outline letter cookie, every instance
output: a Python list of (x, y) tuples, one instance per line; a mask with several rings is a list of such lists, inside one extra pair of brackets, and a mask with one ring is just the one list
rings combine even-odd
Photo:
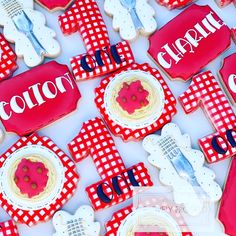
[(225, 234), (233, 236), (236, 235), (236, 227), (235, 223), (236, 211), (235, 207), (236, 193), (235, 189), (236, 183), (236, 161), (235, 156), (232, 160), (231, 165), (227, 179), (220, 206), (219, 211), (218, 217), (225, 229)]
[(18, 67), (16, 63), (16, 55), (8, 43), (5, 39), (1, 33), (0, 35), (0, 80), (10, 77), (17, 68)]
[(25, 62), (27, 66), (32, 67), (36, 66), (42, 63), (44, 57), (54, 58), (58, 56), (60, 52), (60, 46), (56, 40), (54, 39), (56, 35), (53, 30), (45, 26), (45, 18), (43, 14), (33, 9), (34, 4), (33, 0), (0, 0), (0, 25), (4, 26), (4, 35), (7, 40), (12, 43), (15, 43), (15, 51), (18, 57), (23, 57)]
[(210, 71), (208, 71), (197, 75), (193, 78), (190, 86), (187, 91), (182, 94), (179, 98), (179, 100), (184, 110), (187, 114), (194, 111), (201, 105), (215, 128), (217, 132), (200, 139), (199, 144), (209, 163), (211, 163), (226, 159), (226, 158), (234, 156), (236, 153), (236, 116), (226, 97), (223, 92), (218, 83)]
[(192, 0), (157, 0), (157, 1), (159, 4), (164, 6), (171, 10), (177, 8), (182, 8), (191, 3), (192, 2), (194, 1)]
[(155, 33), (149, 38), (150, 44), (148, 52), (154, 60), (166, 73), (173, 80), (179, 79), (185, 81), (189, 80), (194, 75), (197, 73), (210, 62), (227, 49), (231, 43), (231, 35), (230, 30), (214, 11), (208, 6), (199, 6), (194, 4), (185, 10)]
[(155, 13), (154, 9), (149, 5), (148, 0), (105, 0), (104, 6), (105, 12), (109, 15), (113, 17), (113, 28), (117, 31), (119, 31), (122, 39), (130, 41), (135, 39), (139, 33), (147, 36), (151, 34), (155, 31), (157, 27), (157, 23), (154, 17)]
[(182, 135), (178, 126), (172, 123), (169, 123), (163, 127), (161, 135), (150, 135), (145, 138), (143, 142), (143, 147), (149, 154), (148, 161), (153, 165), (160, 169), (160, 181), (164, 184), (172, 187), (173, 189), (174, 199), (177, 205), (184, 204), (186, 211), (191, 215), (196, 216), (203, 210), (203, 203), (202, 196), (198, 196), (197, 191), (200, 189), (204, 195), (211, 201), (216, 202), (222, 197), (222, 191), (219, 185), (214, 181), (215, 177), (214, 172), (204, 166), (204, 156), (202, 152), (191, 148), (191, 143), (189, 135)]
[(220, 72), (221, 79), (224, 86), (232, 99), (235, 105), (236, 103), (236, 53), (233, 54), (225, 58), (221, 69)]
[(74, 75), (77, 80), (84, 80), (101, 76), (105, 75), (120, 68), (133, 63), (134, 59), (131, 49), (127, 41), (120, 42), (114, 45), (110, 45), (110, 42), (106, 26), (99, 9), (97, 4), (95, 0), (76, 0), (74, 4), (65, 14), (59, 16), (59, 22), (61, 29), (63, 33), (68, 35), (74, 33), (78, 31), (81, 35), (87, 49), (87, 53), (82, 54), (78, 56), (71, 58), (71, 64)]
[[(47, 125), (73, 111), (77, 108), (77, 103), (81, 96), (77, 87), (76, 83), (67, 66), (59, 64), (54, 61), (34, 68), (21, 74), (16, 76), (12, 79), (6, 80), (0, 83), (0, 92), (1, 96), (0, 101), (0, 118), (7, 131), (16, 133), (22, 136), (22, 135), (29, 134)], [(9, 88), (16, 88), (14, 89), (7, 89)]]
[(98, 172), (102, 179), (102, 180), (97, 183), (93, 184), (86, 188), (86, 191), (93, 207), (96, 210), (107, 208), (131, 198), (134, 195), (132, 190), (134, 186), (152, 186), (153, 184), (148, 173), (148, 172), (143, 163), (139, 163), (127, 169), (124, 164), (122, 159), (116, 148), (115, 144), (103, 121), (99, 118), (95, 118), (84, 123), (77, 137), (74, 138), (69, 144), (69, 149), (75, 161), (79, 162), (86, 158), (90, 154), (92, 157)]
[(19, 236), (16, 225), (15, 225), (14, 221), (10, 220), (9, 221), (1, 222), (0, 223), (0, 235), (3, 236)]
[(167, 123), (171, 121), (172, 117), (176, 114), (176, 101), (172, 93), (159, 72), (155, 69), (151, 68), (148, 64), (134, 64), (102, 80), (99, 87), (95, 89), (96, 94), (95, 103), (108, 126), (114, 135), (119, 136), (125, 141), (140, 140), (144, 138), (145, 136), (158, 130)]
[(48, 221), (72, 196), (75, 191), (79, 177), (76, 171), (76, 167), (69, 157), (64, 154), (48, 137), (41, 137), (36, 134), (34, 134), (28, 137), (23, 137), (20, 139), (1, 156), (0, 165), (0, 204), (3, 209), (5, 209), (14, 221), (31, 226), (39, 222)]
[(52, 235), (55, 236), (76, 236), (80, 235), (93, 236), (99, 236), (100, 234), (100, 225), (98, 222), (94, 222), (94, 212), (92, 208), (90, 206), (85, 205), (81, 207), (76, 211), (75, 215), (71, 215), (68, 213), (64, 211), (58, 211), (53, 217), (53, 224), (56, 231), (57, 232)]
[(74, 1), (72, 0), (36, 0), (36, 2), (49, 11), (52, 12), (60, 10), (64, 10)]

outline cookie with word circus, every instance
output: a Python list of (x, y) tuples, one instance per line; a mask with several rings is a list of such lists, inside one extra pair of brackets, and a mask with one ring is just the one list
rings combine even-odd
[(6, 40), (2, 34), (0, 34), (0, 80), (6, 79), (6, 78), (10, 77), (13, 73), (18, 67), (16, 61), (16, 55), (14, 51), (12, 49), (9, 44)]
[(76, 0), (73, 6), (66, 11), (63, 15), (59, 16), (59, 22), (61, 29), (64, 34), (69, 35), (76, 32), (79, 32), (83, 40), (88, 52), (74, 57), (70, 60), (73, 72), (77, 80), (84, 80), (101, 76), (105, 75), (127, 65), (134, 63), (134, 57), (130, 47), (129, 43), (125, 41), (121, 42), (111, 45), (110, 42), (106, 26), (99, 9), (97, 4), (95, 0), (86, 1), (82, 0)]
[(176, 114), (176, 101), (172, 93), (164, 80), (158, 70), (152, 68), (147, 64), (134, 64), (102, 80), (99, 87), (95, 89), (96, 94), (95, 103), (108, 126), (114, 135), (119, 136), (125, 141), (139, 140), (159, 129), (167, 123), (171, 121), (172, 117)]
[(219, 185), (215, 181), (215, 173), (204, 165), (204, 156), (202, 152), (191, 147), (191, 143), (190, 136), (186, 134), (182, 135), (178, 126), (172, 123), (169, 123), (162, 128), (161, 135), (152, 134), (146, 137), (143, 141), (143, 148), (149, 153), (148, 160), (151, 164), (160, 169), (159, 179), (165, 185), (171, 186), (176, 204), (183, 204), (187, 213), (193, 216), (199, 215), (202, 212), (205, 200), (215, 202), (219, 201), (222, 195), (222, 191)]
[(96, 210), (107, 208), (120, 203), (132, 197), (133, 193), (132, 189), (136, 186), (152, 186), (153, 184), (146, 168), (143, 163), (139, 163), (131, 167), (126, 168), (120, 155), (116, 147), (113, 139), (106, 127), (103, 121), (99, 118), (94, 118), (84, 123), (79, 133), (68, 145), (71, 155), (76, 162), (80, 162), (90, 154), (93, 160), (101, 179), (100, 181), (87, 187), (86, 191), (93, 207)]
[[(153, 233), (153, 236), (166, 236), (170, 235), (177, 236), (192, 236), (192, 234), (188, 228), (182, 215), (173, 205), (171, 209), (176, 209), (172, 211), (166, 209), (167, 206), (171, 206), (169, 202), (163, 200), (163, 201), (155, 204), (155, 207), (154, 205), (137, 208), (135, 209), (132, 205), (124, 208), (114, 213), (111, 219), (107, 222), (105, 226), (107, 231), (105, 236), (136, 236), (152, 235), (153, 230), (157, 233)], [(151, 230), (146, 233), (141, 233), (144, 227), (147, 230)]]
[(59, 43), (55, 40), (56, 35), (55, 31), (46, 26), (45, 25), (46, 21), (44, 15), (38, 11), (34, 10), (34, 0), (1, 0), (0, 3), (0, 23), (4, 28), (4, 35), (7, 40), (12, 43), (15, 43), (15, 51), (18, 57), (23, 58), (27, 66), (32, 67), (36, 66), (42, 63), (45, 57), (52, 58), (57, 57), (60, 53), (60, 47)]
[(62, 10), (64, 10), (74, 1), (72, 0), (35, 0), (37, 3), (46, 9), (51, 12)]
[(222, 67), (219, 72), (221, 79), (222, 83), (224, 86), (227, 93), (230, 97), (232, 101), (236, 104), (236, 66), (236, 53), (233, 54), (229, 56), (224, 59)]
[(55, 236), (76, 236), (80, 235), (93, 236), (99, 236), (100, 234), (100, 227), (101, 229), (100, 223), (96, 222), (94, 222), (94, 213), (93, 209), (89, 206), (85, 205), (80, 207), (79, 208), (74, 215), (70, 215), (70, 214), (64, 211), (58, 211), (53, 217), (53, 224), (56, 231), (57, 232), (52, 235)]
[(14, 222), (15, 221), (10, 220), (9, 221), (1, 222), (0, 223), (0, 235), (3, 236), (19, 236), (19, 234), (16, 226)]
[(194, 1), (192, 0), (157, 0), (157, 3), (166, 7), (171, 10), (177, 8), (182, 8), (188, 5)]
[[(0, 118), (7, 132), (14, 132), (20, 135), (29, 134), (49, 124), (71, 112), (77, 108), (77, 103), (81, 96), (74, 79), (67, 66), (59, 64), (54, 61), (38, 66), (13, 78), (0, 83)], [(13, 89), (7, 89), (9, 88), (15, 88)]]
[(26, 224), (30, 226), (43, 221), (48, 221), (72, 196), (75, 190), (79, 177), (76, 171), (76, 167), (72, 160), (55, 145), (51, 139), (34, 134), (27, 137), (23, 137), (14, 144), (1, 156), (0, 165), (0, 204), (7, 212), (15, 222)]
[(150, 44), (148, 51), (149, 54), (158, 65), (170, 78), (170, 79), (186, 81), (190, 79), (193, 75), (197, 73), (203, 68), (227, 49), (231, 43), (231, 34), (230, 30), (214, 11), (208, 6), (199, 6), (194, 4), (185, 10), (155, 33), (149, 38)]
[(113, 28), (120, 33), (121, 38), (125, 40), (133, 41), (137, 38), (139, 34), (146, 36), (150, 35), (156, 30), (157, 26), (156, 21), (154, 17), (155, 15), (155, 11), (148, 2), (148, 0), (105, 0), (104, 5), (104, 9), (107, 14), (113, 18)]
[(225, 234), (232, 236), (236, 235), (236, 227), (235, 222), (234, 220), (236, 215), (235, 206), (236, 193), (235, 189), (236, 181), (236, 161), (235, 157), (233, 157), (231, 163), (230, 168), (227, 179), (219, 209), (218, 218), (222, 224), (223, 225)]
[(207, 136), (203, 138), (199, 139), (199, 144), (209, 163), (220, 161), (233, 156), (236, 154), (236, 116), (234, 112), (222, 90), (215, 78), (210, 71), (206, 71), (193, 77), (191, 84), (187, 91), (180, 95), (179, 100), (186, 114), (193, 112), (201, 106), (216, 130), (216, 132)]

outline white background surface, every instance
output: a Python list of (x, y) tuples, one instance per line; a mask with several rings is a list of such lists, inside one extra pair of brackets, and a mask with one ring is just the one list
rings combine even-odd
[[(101, 79), (98, 78), (93, 80), (84, 82), (79, 82), (78, 85), (83, 98), (79, 101), (78, 108), (74, 113), (44, 129), (40, 130), (38, 133), (49, 137), (65, 152), (69, 155), (67, 145), (77, 134), (81, 128), (82, 122), (100, 115), (94, 103), (94, 90), (99, 84)], [(183, 133), (187, 133), (191, 135), (193, 148), (198, 148), (197, 140), (202, 137), (214, 132), (212, 125), (207, 119), (201, 108), (194, 113), (186, 116), (178, 103), (178, 112), (173, 121), (179, 125)], [(69, 61), (70, 57), (83, 53), (85, 50), (81, 39), (79, 33), (65, 37), (61, 32), (58, 25), (57, 16), (63, 12), (49, 13), (37, 5), (37, 9), (44, 12), (46, 16), (48, 25), (52, 28), (57, 31), (58, 40), (62, 46), (62, 53), (56, 60), (61, 63), (67, 64), (70, 68)], [(91, 158), (88, 158), (84, 161), (76, 165), (80, 178), (75, 196), (63, 207), (66, 210), (73, 214), (79, 206), (83, 204), (89, 204), (88, 198), (85, 192), (85, 187), (98, 181), (99, 177), (97, 173)], [(147, 163), (147, 156), (140, 143), (131, 142), (126, 144), (119, 138), (114, 138), (118, 149), (127, 167), (139, 162), (143, 161), (148, 168), (153, 180), (156, 185), (159, 185), (157, 169)], [(200, 5), (209, 4), (230, 27), (236, 26), (236, 9), (233, 4), (223, 9), (219, 9), (213, 0), (200, 0), (196, 2)], [(23, 225), (18, 225), (19, 231), (21, 236), (51, 236), (54, 232), (51, 221), (45, 223), (41, 223), (31, 228)], [(136, 41), (131, 44), (137, 62), (142, 63), (147, 62), (156, 67), (147, 55), (148, 44), (148, 39), (144, 37), (139, 37)], [(150, 0), (150, 4), (155, 8), (158, 28), (162, 27), (166, 23), (180, 12), (179, 10), (169, 11), (165, 8), (158, 5), (154, 0)], [(96, 213), (96, 218), (102, 225), (102, 231), (101, 235), (104, 235), (104, 223), (111, 218), (113, 212), (131, 203), (132, 199), (117, 206)], [(222, 187), (225, 182), (225, 178), (228, 172), (229, 160), (226, 160), (210, 166), (216, 173), (218, 181)], [(111, 18), (105, 15), (103, 8), (103, 0), (97, 0), (108, 29), (110, 37), (112, 43), (116, 43), (121, 40), (118, 33), (113, 31)], [(231, 48), (205, 68), (211, 70), (216, 77), (220, 68), (223, 58), (236, 51), (236, 47), (233, 42)], [(162, 74), (169, 85), (176, 98), (186, 90), (190, 83), (176, 82), (170, 81), (162, 72)], [(0, 153), (4, 152), (19, 138), (14, 134), (8, 134), (3, 144), (0, 145)], [(214, 236), (224, 235), (221, 227), (218, 223), (214, 233), (202, 233), (193, 235)], [(18, 74), (28, 69), (20, 58), (18, 62), (20, 67), (15, 74)], [(0, 209), (0, 221), (8, 220), (9, 216), (4, 211)]]

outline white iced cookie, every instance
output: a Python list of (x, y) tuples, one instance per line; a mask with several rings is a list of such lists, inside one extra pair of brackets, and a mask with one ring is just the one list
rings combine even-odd
[(178, 126), (172, 123), (169, 123), (163, 127), (161, 135), (150, 135), (145, 138), (143, 142), (143, 147), (149, 154), (148, 161), (153, 165), (160, 169), (160, 181), (165, 185), (171, 186), (173, 188), (174, 200), (177, 204), (184, 204), (186, 210), (189, 214), (194, 216), (199, 214), (202, 210), (203, 206), (203, 198), (200, 198), (198, 192), (195, 187), (201, 191), (204, 197), (207, 197), (207, 200), (214, 202), (218, 201), (222, 195), (222, 191), (219, 185), (214, 181), (215, 175), (213, 171), (205, 167), (204, 166), (204, 156), (202, 152), (191, 148), (191, 143), (189, 135), (182, 135)]
[(155, 13), (154, 9), (149, 5), (148, 0), (105, 0), (104, 6), (105, 12), (109, 15), (113, 17), (113, 28), (117, 31), (119, 31), (122, 39), (131, 41), (137, 37), (139, 33), (143, 35), (149, 35), (153, 33), (156, 29), (157, 25), (156, 21), (154, 17)]
[(33, 9), (33, 0), (0, 0), (0, 25), (4, 26), (4, 30), (3, 32), (6, 39), (12, 43), (15, 43), (15, 51), (18, 57), (23, 57), (25, 62), (27, 66), (32, 67), (39, 65), (43, 61), (44, 57), (54, 58), (58, 56), (60, 52), (60, 47), (59, 43), (55, 40), (56, 34), (53, 30), (45, 26), (46, 20), (43, 14)]
[(98, 236), (100, 232), (100, 225), (98, 222), (94, 222), (94, 212), (92, 208), (90, 206), (85, 205), (81, 207), (76, 211), (75, 215), (71, 215), (68, 213), (64, 211), (59, 211), (54, 215), (53, 220), (53, 224), (55, 228), (56, 232), (52, 235), (55, 236), (76, 236), (80, 235), (93, 236)]

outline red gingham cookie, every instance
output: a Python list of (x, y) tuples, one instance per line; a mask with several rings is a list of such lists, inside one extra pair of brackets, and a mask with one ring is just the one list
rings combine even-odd
[[(96, 94), (95, 103), (104, 119), (107, 124), (114, 135), (119, 136), (125, 141), (140, 140), (149, 134), (154, 132), (160, 129), (167, 123), (171, 121), (173, 116), (175, 115), (177, 111), (175, 107), (176, 105), (176, 101), (172, 93), (164, 80), (158, 70), (151, 68), (147, 63), (139, 65), (140, 64), (134, 64), (128, 67), (123, 70), (119, 71), (108, 77), (102, 80), (99, 87), (95, 89)], [(161, 116), (150, 125), (144, 128), (136, 128), (134, 129), (123, 127), (113, 120), (108, 114), (105, 105), (105, 101), (104, 97), (106, 89), (109, 84), (116, 76), (125, 72), (126, 71), (130, 71), (133, 70), (140, 70), (149, 74), (153, 76), (160, 84), (163, 90), (164, 94), (164, 107)]]
[(199, 142), (200, 146), (204, 153), (207, 159), (210, 163), (219, 161), (232, 156), (236, 154), (236, 144), (235, 140), (236, 136), (235, 128), (236, 124), (236, 116), (226, 97), (223, 92), (218, 83), (210, 71), (208, 71), (197, 75), (193, 78), (189, 89), (180, 96), (179, 99), (185, 112), (188, 114), (194, 111), (201, 105), (212, 123), (217, 131), (216, 133), (212, 134), (200, 139)]
[(157, 0), (157, 2), (161, 5), (165, 6), (170, 9), (181, 8), (194, 1), (192, 0)]
[(94, 162), (98, 172), (102, 180), (97, 183), (93, 184), (86, 188), (90, 200), (94, 209), (97, 210), (109, 207), (124, 201), (132, 197), (133, 195), (133, 186), (152, 186), (153, 184), (148, 173), (148, 172), (143, 163), (139, 163), (127, 169), (126, 168), (120, 155), (116, 147), (113, 139), (111, 135), (108, 131), (103, 121), (99, 118), (95, 118), (84, 123), (78, 135), (68, 144), (71, 154), (76, 162), (82, 161), (84, 159), (90, 154)]
[[(9, 214), (14, 221), (32, 226), (38, 222), (50, 220), (50, 219), (54, 214), (57, 211), (71, 198), (76, 189), (76, 185), (78, 181), (79, 177), (76, 171), (75, 165), (68, 156), (61, 151), (49, 138), (45, 137), (41, 137), (36, 134), (34, 134), (28, 137), (23, 137), (20, 139), (1, 156), (0, 161), (0, 167), (3, 167), (8, 158), (18, 150), (23, 147), (28, 146), (35, 145), (44, 147), (50, 150), (60, 161), (63, 168), (64, 175), (61, 192), (56, 192), (52, 202), (47, 202), (47, 206), (42, 206), (37, 208), (37, 210), (33, 209), (22, 209), (18, 206), (18, 202), (11, 203), (8, 196), (4, 191), (0, 193), (0, 204), (3, 209)], [(1, 179), (5, 169), (2, 168), (2, 172), (0, 177)], [(27, 204), (31, 204), (30, 200)], [(61, 177), (62, 176), (58, 176), (57, 179)]]
[(111, 46), (106, 26), (99, 9), (97, 3), (93, 0), (76, 0), (72, 7), (68, 10), (63, 15), (59, 16), (59, 22), (61, 29), (64, 34), (71, 34), (79, 31), (85, 44), (87, 51), (87, 53), (71, 58), (71, 64), (73, 72), (77, 80), (83, 80), (96, 77), (101, 76), (125, 66), (134, 62), (134, 58), (130, 47), (128, 42), (124, 41), (112, 46)]
[(16, 225), (15, 225), (14, 221), (10, 220), (9, 221), (1, 222), (0, 225), (0, 236), (19, 236)]
[(0, 35), (0, 80), (5, 79), (12, 75), (12, 74), (17, 68), (16, 59), (17, 59), (16, 55), (12, 49), (11, 48), (9, 44), (5, 39), (1, 33)]

